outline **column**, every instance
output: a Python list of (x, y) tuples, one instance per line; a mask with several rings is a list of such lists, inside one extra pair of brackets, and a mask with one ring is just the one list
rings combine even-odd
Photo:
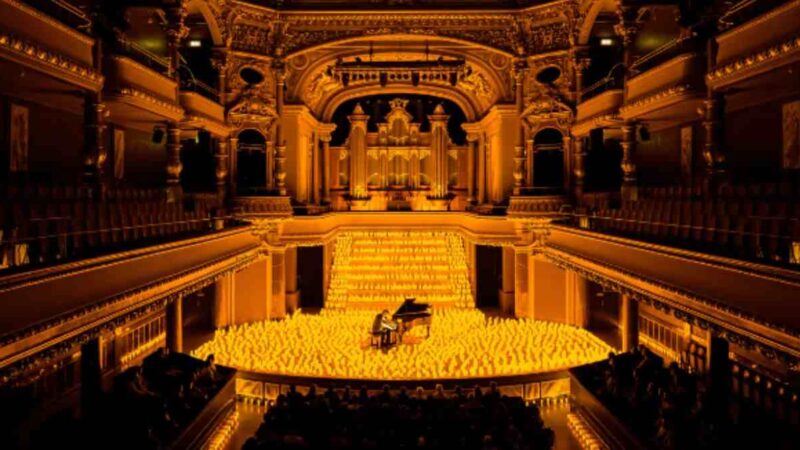
[(430, 198), (443, 199), (447, 197), (448, 191), (448, 168), (447, 153), (449, 141), (447, 126), (449, 115), (446, 114), (442, 104), (438, 104), (433, 114), (428, 116), (431, 126), (431, 156), (432, 166), (431, 189)]
[(81, 345), (80, 354), (80, 390), (81, 412), (83, 417), (90, 417), (98, 413), (98, 408), (102, 393), (102, 374), (100, 362), (100, 337), (94, 337), (87, 342)]
[(487, 203), (487, 185), (488, 181), (487, 178), (486, 149), (485, 135), (481, 134), (478, 141), (478, 149), (477, 153), (478, 159), (478, 172), (477, 181), (478, 185), (477, 190), (477, 201), (478, 205)]
[(286, 249), (280, 248), (274, 248), (269, 250), (269, 254), (267, 260), (267, 273), (266, 275), (268, 280), (267, 315), (269, 319), (281, 319), (285, 317), (286, 311), (286, 300), (285, 291), (286, 287), (285, 270), (285, 253)]
[(572, 185), (572, 172), (573, 168), (572, 147), (572, 140), (571, 135), (567, 133), (562, 139), (563, 168), (563, 187), (565, 192), (570, 192), (570, 188)]
[(85, 136), (83, 154), (83, 178), (86, 185), (102, 192), (103, 176), (104, 165), (107, 158), (107, 150), (104, 144), (105, 140), (105, 131), (107, 127), (105, 121), (106, 111), (106, 107), (102, 102), (102, 97), (101, 93), (89, 93), (84, 98), (84, 106)]
[(525, 151), (524, 155), (525, 159), (525, 178), (527, 187), (534, 187), (534, 166), (535, 162), (534, 157), (535, 156), (534, 139), (530, 136), (526, 141)]
[(233, 323), (234, 285), (233, 285), (235, 278), (232, 273), (227, 273), (215, 281), (214, 298), (214, 306), (212, 320), (215, 329), (227, 327)]
[(216, 166), (215, 172), (216, 178), (217, 195), (221, 205), (224, 201), (226, 194), (226, 189), (229, 182), (228, 179), (229, 169), (228, 143), (226, 138), (221, 138), (217, 140), (215, 156)]
[(705, 189), (708, 194), (713, 194), (718, 184), (723, 181), (726, 175), (726, 157), (723, 147), (723, 142), (724, 134), (723, 130), (724, 110), (724, 98), (721, 94), (713, 93), (709, 87), (707, 98), (703, 101), (704, 106), (703, 111), (704, 114), (703, 125), (705, 133), (705, 140), (702, 153), (705, 165)]
[(566, 299), (567, 305), (566, 323), (580, 327), (586, 327), (588, 324), (588, 291), (587, 280), (582, 276), (576, 272), (571, 270), (566, 270)]
[(310, 183), (310, 202), (318, 206), (320, 204), (321, 186), (321, 177), (320, 170), (321, 172), (320, 153), (320, 141), (317, 133), (315, 131), (312, 135), (312, 140), (310, 144), (310, 169), (311, 178)]
[(524, 318), (533, 319), (535, 310), (533, 300), (533, 291), (534, 287), (531, 282), (534, 269), (534, 263), (529, 249), (517, 249), (514, 256), (515, 272), (514, 313), (517, 318)]
[(635, 161), (636, 143), (636, 131), (637, 127), (636, 122), (628, 121), (622, 127), (622, 138), (621, 145), (623, 152), (621, 165), (623, 176), (622, 188), (621, 193), (623, 200), (629, 200), (634, 201), (638, 199), (637, 182), (637, 169)]
[(349, 188), (351, 197), (358, 199), (368, 199), (369, 195), (367, 187), (367, 164), (366, 145), (367, 123), (369, 116), (365, 114), (360, 104), (357, 104), (352, 115), (348, 116), (351, 126), (349, 141), (350, 173)]
[(621, 351), (626, 352), (630, 351), (638, 346), (638, 302), (629, 296), (622, 294), (620, 297), (620, 310), (619, 323), (621, 339)]
[(515, 92), (517, 111), (520, 119), (519, 130), (517, 141), (514, 147), (514, 155), (513, 159), (514, 163), (513, 176), (514, 180), (513, 195), (520, 195), (522, 192), (522, 187), (525, 183), (525, 166), (526, 158), (524, 144), (525, 146), (525, 128), (523, 124), (524, 100), (524, 89), (525, 73), (527, 69), (527, 64), (524, 59), (519, 59), (515, 64), (515, 78), (516, 94)]
[(166, 146), (167, 156), (167, 187), (168, 201), (175, 202), (179, 200), (182, 194), (181, 181), (180, 179), (183, 167), (180, 156), (181, 148), (181, 140), (180, 142), (181, 131), (177, 122), (170, 122), (167, 127), (167, 142)]
[(585, 149), (585, 138), (583, 137), (576, 136), (572, 139), (573, 151), (573, 188), (574, 196), (576, 200), (576, 204), (578, 204), (583, 195), (586, 170), (585, 165), (586, 152)]
[(227, 73), (229, 61), (228, 60), (227, 47), (215, 47), (212, 51), (212, 56), (211, 63), (213, 68), (217, 70), (218, 74), (218, 85), (217, 85), (220, 104), (225, 106), (227, 103), (226, 99), (227, 87)]
[(478, 135), (474, 133), (469, 133), (467, 136), (468, 143), (467, 154), (467, 202), (473, 205), (476, 201), (476, 157)]
[(285, 72), (285, 63), (281, 60), (275, 60), (273, 64), (273, 69), (276, 79), (276, 112), (279, 118), (275, 128), (275, 133), (276, 137), (275, 142), (274, 169), (274, 185), (279, 196), (287, 196), (285, 165), (286, 153), (286, 146), (281, 122), (280, 122), (284, 104), (284, 93), (286, 73)]
[(286, 313), (291, 314), (299, 308), (299, 303), (302, 292), (298, 289), (297, 276), (297, 247), (291, 247), (286, 249), (284, 260), (285, 268), (285, 293)]
[(331, 268), (333, 257), (334, 241), (330, 241), (325, 243), (323, 247), (323, 268), (322, 266), (323, 274), (323, 308), (327, 303), (327, 295), (330, 282)]
[(502, 280), (500, 293), (498, 293), (500, 306), (503, 312), (509, 313), (515, 310), (515, 298), (516, 262), (516, 256), (514, 247), (502, 247)]
[(228, 192), (231, 197), (236, 196), (237, 186), (237, 167), (238, 145), (238, 137), (230, 137), (228, 141), (229, 142), (228, 147), (229, 152), (228, 165), (229, 169), (228, 182)]
[(471, 293), (474, 302), (477, 297), (477, 263), (476, 256), (477, 252), (475, 243), (465, 240), (465, 244), (467, 251), (467, 258), (469, 270), (469, 278)]
[(322, 204), (329, 204), (331, 199), (330, 198), (331, 176), (330, 147), (331, 136), (328, 134), (323, 134), (320, 138), (322, 142), (322, 169), (321, 173), (322, 193)]
[(168, 348), (174, 352), (183, 352), (183, 326), (182, 309), (183, 297), (179, 296), (167, 306), (166, 315), (166, 322), (167, 328), (166, 343)]
[(580, 104), (582, 100), (582, 92), (584, 88), (583, 84), (583, 72), (590, 67), (591, 59), (586, 57), (589, 49), (585, 46), (576, 46), (574, 53), (574, 68), (575, 80), (576, 100), (576, 104)]

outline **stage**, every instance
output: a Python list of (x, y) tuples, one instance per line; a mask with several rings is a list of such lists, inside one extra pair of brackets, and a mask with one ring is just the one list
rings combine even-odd
[(366, 383), (377, 386), (386, 382), (397, 385), (404, 383), (408, 387), (439, 382), (473, 384), (479, 380), (518, 384), (526, 380), (561, 378), (566, 369), (606, 358), (611, 348), (585, 330), (568, 325), (532, 320), (488, 316), (476, 308), (435, 311), (432, 321), (430, 338), (425, 338), (424, 328), (415, 328), (405, 336), (403, 342), (387, 350), (370, 347), (370, 331), (375, 312), (359, 310), (347, 311), (322, 309), (318, 314), (297, 313), (285, 320), (251, 323), (218, 330), (213, 339), (193, 352), (198, 358), (213, 353), (218, 364), (238, 368), (242, 379), (278, 385), (298, 384), (326, 386), (332, 384), (339, 386), (349, 383), (356, 387)]

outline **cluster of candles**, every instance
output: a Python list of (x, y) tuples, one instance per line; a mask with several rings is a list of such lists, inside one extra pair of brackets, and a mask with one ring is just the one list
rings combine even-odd
[(357, 303), (359, 308), (373, 304), (387, 307), (398, 305), (407, 297), (413, 297), (422, 302), (459, 307), (469, 307), (473, 306), (466, 255), (463, 240), (458, 234), (448, 232), (391, 231), (387, 232), (344, 232), (336, 240), (326, 303), (326, 307), (344, 309)]
[(434, 311), (429, 339), (423, 339), (424, 328), (415, 327), (405, 337), (406, 344), (393, 347), (386, 352), (369, 347), (370, 331), (375, 311), (355, 310), (348, 311), (324, 309), (316, 316), (298, 312), (284, 320), (249, 323), (218, 330), (213, 339), (192, 353), (199, 358), (213, 353), (218, 363), (245, 370), (276, 374), (357, 379), (418, 379), (491, 377), (552, 371), (598, 361), (606, 357), (611, 348), (587, 331), (570, 325), (524, 319), (488, 317), (477, 309), (453, 309)]

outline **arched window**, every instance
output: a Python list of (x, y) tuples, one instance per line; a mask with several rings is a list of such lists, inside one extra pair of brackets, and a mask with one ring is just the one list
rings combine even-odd
[(237, 159), (236, 163), (237, 169), (237, 193), (240, 195), (253, 195), (261, 193), (266, 190), (267, 175), (266, 160), (267, 162), (266, 145), (266, 140), (263, 134), (256, 130), (248, 129), (242, 131), (238, 137)]
[(560, 131), (552, 128), (545, 128), (534, 135), (534, 143), (533, 147), (534, 155), (534, 165), (533, 184), (535, 188), (544, 188), (561, 189), (564, 185), (564, 160), (563, 137)]

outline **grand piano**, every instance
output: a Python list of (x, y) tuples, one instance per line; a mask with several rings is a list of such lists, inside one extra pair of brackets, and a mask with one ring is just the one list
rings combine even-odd
[(426, 326), (427, 330), (427, 337), (430, 337), (430, 326), (432, 319), (432, 314), (430, 311), (430, 305), (426, 303), (417, 303), (415, 298), (406, 298), (404, 302), (393, 314), (392, 319), (398, 324), (398, 328), (397, 332), (399, 336), (398, 342), (402, 342), (402, 337), (404, 333), (416, 326)]

